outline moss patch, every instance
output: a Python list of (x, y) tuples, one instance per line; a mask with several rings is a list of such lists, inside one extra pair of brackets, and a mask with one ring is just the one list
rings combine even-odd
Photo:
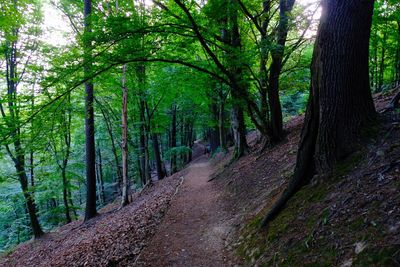
[(372, 248), (368, 248), (358, 255), (355, 262), (354, 261), (354, 266), (360, 266), (358, 267), (369, 266), (398, 266), (400, 259), (400, 246), (392, 246), (390, 247)]
[(365, 151), (360, 150), (354, 153), (349, 156), (344, 160), (336, 164), (336, 165), (333, 170), (333, 178), (337, 178), (342, 177), (346, 175), (350, 172), (362, 161)]

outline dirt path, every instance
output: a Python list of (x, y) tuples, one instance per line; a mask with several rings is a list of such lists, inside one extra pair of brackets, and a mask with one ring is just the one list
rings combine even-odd
[(150, 243), (142, 252), (137, 263), (138, 266), (227, 266), (233, 265), (230, 255), (224, 249), (225, 240), (231, 228), (231, 223), (229, 223), (229, 216), (224, 208), (224, 204), (221, 199), (220, 192), (213, 183), (207, 182), (212, 171), (212, 168), (208, 162), (206, 157), (202, 156), (193, 162), (189, 167), (188, 174), (184, 177), (184, 181), (177, 194), (173, 200), (169, 209), (157, 231)]

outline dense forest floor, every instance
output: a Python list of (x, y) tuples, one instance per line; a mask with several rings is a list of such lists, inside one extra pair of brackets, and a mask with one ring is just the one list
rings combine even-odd
[[(289, 121), (285, 127), (287, 134), (285, 141), (278, 145), (261, 153), (257, 135), (253, 132), (248, 135), (252, 153), (229, 165), (230, 154), (218, 154), (209, 160), (198, 149), (195, 160), (184, 170), (153, 185), (134, 195), (132, 204), (119, 211), (117, 202), (104, 208), (99, 216), (87, 224), (77, 221), (60, 228), (40, 239), (22, 244), (0, 261), (1, 266), (224, 266), (244, 265), (253, 266), (400, 266), (400, 133), (399, 114), (395, 112), (379, 116), (379, 125), (371, 134), (364, 146), (336, 169), (333, 176), (321, 183), (316, 180), (296, 194), (282, 213), (265, 231), (259, 232), (258, 223), (285, 187), (293, 172), (303, 117), (297, 117)], [(378, 111), (383, 110), (393, 94), (374, 96)]]
[(157, 182), (153, 185), (132, 196), (132, 203), (122, 209), (119, 208), (119, 201), (109, 205), (100, 210), (99, 215), (83, 225), (82, 220), (75, 221), (59, 228), (39, 239), (20, 244), (10, 255), (3, 257), (0, 261), (0, 266), (121, 266), (131, 266), (157, 228), (171, 200), (182, 181), (186, 171), (186, 169), (168, 178)]

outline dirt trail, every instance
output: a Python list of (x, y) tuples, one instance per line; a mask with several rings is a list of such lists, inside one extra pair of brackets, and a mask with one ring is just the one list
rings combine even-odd
[(150, 243), (142, 252), (137, 262), (137, 266), (232, 266), (231, 256), (224, 248), (226, 238), (231, 228), (231, 224), (223, 202), (221, 198), (221, 192), (214, 184), (207, 181), (212, 173), (213, 169), (208, 162), (206, 157), (202, 156), (190, 164), (188, 174), (185, 175), (183, 183), (174, 199), (172, 200), (171, 205), (166, 215)]

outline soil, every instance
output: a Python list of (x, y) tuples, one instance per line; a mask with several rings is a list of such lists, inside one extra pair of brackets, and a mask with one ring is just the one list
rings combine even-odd
[(182, 186), (177, 195), (173, 200), (169, 209), (161, 225), (146, 249), (142, 253), (138, 262), (138, 266), (229, 266), (233, 265), (233, 256), (228, 253), (225, 249), (225, 241), (231, 229), (230, 214), (226, 213), (225, 204), (221, 198), (221, 191), (208, 181), (213, 170), (206, 156), (202, 156), (190, 165)]

